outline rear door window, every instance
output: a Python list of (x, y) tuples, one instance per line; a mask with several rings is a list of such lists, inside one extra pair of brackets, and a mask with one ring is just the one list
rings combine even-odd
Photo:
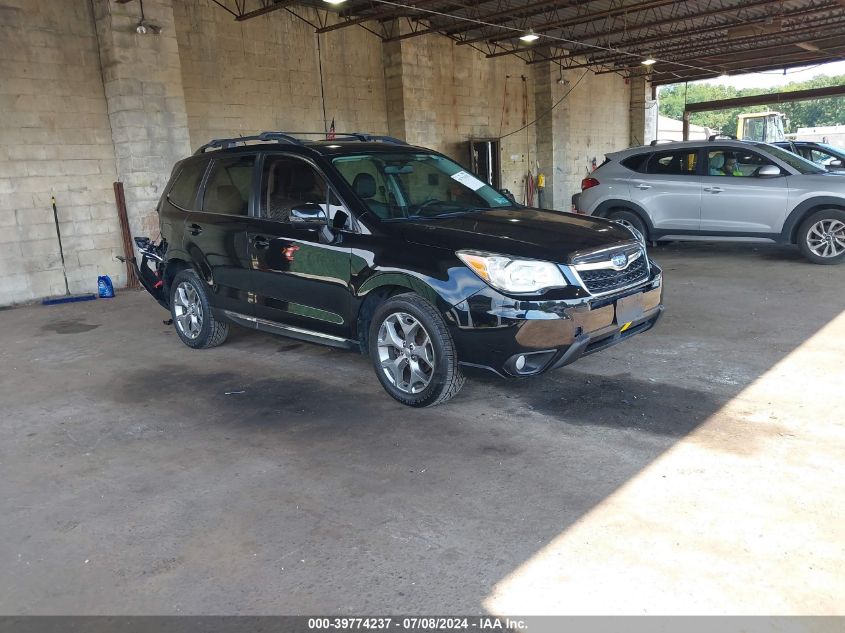
[(186, 163), (187, 164), (183, 165), (172, 186), (167, 197), (170, 202), (183, 209), (195, 209), (198, 190), (204, 174), (208, 165), (208, 160), (199, 160)]
[(255, 155), (239, 155), (214, 160), (207, 181), (203, 198), (202, 210), (206, 212), (230, 215), (248, 215), (249, 203), (254, 174)]
[(647, 165), (646, 171), (648, 174), (663, 175), (696, 175), (698, 155), (696, 150), (676, 150), (654, 153), (651, 157)]

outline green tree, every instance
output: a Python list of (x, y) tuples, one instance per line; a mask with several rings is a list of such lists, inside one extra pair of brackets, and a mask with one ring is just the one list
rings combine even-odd
[[(736, 115), (745, 112), (757, 112), (771, 110), (785, 113), (788, 123), (787, 133), (802, 127), (845, 124), (845, 97), (831, 97), (829, 98), (792, 102), (778, 102), (776, 98), (768, 105), (705, 112), (692, 114), (690, 118), (691, 123), (708, 127), (726, 134), (736, 134)], [(677, 119), (682, 118), (686, 103), (694, 103), (698, 102), (831, 86), (845, 84), (845, 75), (832, 77), (828, 76), (818, 76), (802, 82), (791, 82), (783, 87), (766, 89), (760, 88), (738, 89), (730, 86), (703, 84), (677, 84), (661, 87), (659, 94), (659, 111), (661, 115)]]

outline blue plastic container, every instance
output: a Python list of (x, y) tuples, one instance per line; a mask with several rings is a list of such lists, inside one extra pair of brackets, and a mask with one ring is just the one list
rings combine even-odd
[(98, 276), (98, 293), (100, 298), (112, 298), (115, 296), (113, 284), (109, 276), (107, 274), (102, 276)]

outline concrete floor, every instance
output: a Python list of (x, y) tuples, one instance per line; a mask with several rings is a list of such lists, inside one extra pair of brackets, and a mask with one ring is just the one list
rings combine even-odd
[(451, 404), (428, 410), (404, 409), (383, 393), (365, 357), (238, 329), (224, 347), (193, 352), (179, 342), (163, 311), (143, 293), (123, 293), (115, 300), (49, 307), (35, 306), (0, 311), (0, 614), (341, 613), (845, 613), (845, 424), (842, 407), (845, 348), (845, 268), (807, 265), (792, 248), (682, 243), (653, 250), (665, 269), (667, 314), (657, 330), (544, 377), (515, 383), (476, 375)]

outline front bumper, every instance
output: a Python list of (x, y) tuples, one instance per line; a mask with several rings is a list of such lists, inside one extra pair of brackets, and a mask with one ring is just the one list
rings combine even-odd
[(446, 315), (461, 364), (489, 370), (506, 377), (535, 375), (570, 364), (582, 357), (602, 350), (652, 328), (662, 316), (662, 272), (653, 263), (649, 279), (636, 287), (614, 294), (598, 297), (588, 296), (583, 290), (580, 297), (547, 301), (521, 300), (503, 295), (492, 289), (479, 292), (457, 305)]

